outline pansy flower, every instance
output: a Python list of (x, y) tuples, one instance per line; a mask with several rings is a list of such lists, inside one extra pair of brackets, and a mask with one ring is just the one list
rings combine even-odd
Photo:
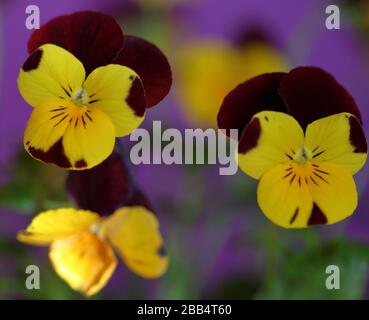
[(124, 37), (119, 26), (112, 17), (93, 12), (79, 12), (74, 14), (53, 19), (32, 34), (28, 44), (30, 55), (23, 65), (18, 78), (18, 85), (21, 95), (34, 109), (28, 122), (24, 137), (24, 144), (27, 151), (36, 159), (70, 169), (87, 169), (99, 164), (110, 155), (114, 148), (115, 138), (128, 135), (141, 124), (147, 108), (155, 105), (168, 93), (171, 83), (171, 72), (167, 59), (156, 46), (142, 39), (131, 36)]
[(218, 39), (204, 38), (184, 44), (179, 51), (176, 65), (178, 80), (178, 93), (182, 103), (183, 111), (189, 120), (204, 126), (216, 127), (216, 119), (219, 107), (225, 95), (239, 83), (259, 74), (272, 71), (272, 70), (283, 71), (287, 69), (287, 62), (283, 55), (274, 44), (260, 33), (260, 37), (254, 37), (255, 33), (250, 28), (247, 32), (243, 32), (237, 41), (234, 43)]
[(361, 116), (353, 98), (331, 75), (321, 69), (313, 67), (299, 67), (287, 73), (263, 74), (241, 84), (228, 94), (225, 98), (218, 115), (218, 125), (229, 134), (229, 129), (236, 128), (242, 133), (239, 138), (238, 153), (238, 163), (240, 168), (251, 177), (260, 180), (257, 191), (257, 197), (260, 208), (271, 221), (280, 226), (287, 228), (300, 228), (318, 224), (332, 224), (344, 219), (353, 213), (357, 205), (357, 193), (353, 176), (365, 163), (367, 155), (367, 144), (361, 125)]
[(117, 266), (117, 260), (113, 251), (115, 249), (128, 268), (138, 275), (148, 279), (157, 278), (164, 274), (168, 266), (168, 258), (159, 229), (159, 224), (155, 216), (150, 209), (143, 194), (131, 185), (131, 181), (127, 179), (127, 173), (121, 159), (116, 153), (105, 161), (92, 169), (81, 172), (72, 172), (68, 179), (68, 189), (74, 200), (80, 205), (80, 209), (66, 208), (42, 212), (34, 218), (29, 226), (18, 234), (18, 240), (29, 244), (49, 246), (49, 257), (56, 272), (72, 288), (87, 296), (95, 294), (105, 286)]

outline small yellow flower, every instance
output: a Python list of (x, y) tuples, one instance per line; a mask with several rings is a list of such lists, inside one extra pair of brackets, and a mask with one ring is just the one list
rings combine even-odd
[(114, 271), (117, 263), (113, 250), (112, 245), (116, 248), (122, 259), (131, 270), (142, 277), (151, 279), (159, 277), (166, 272), (168, 265), (168, 259), (160, 232), (158, 221), (152, 213), (143, 207), (127, 207), (116, 210), (111, 216), (104, 218), (93, 212), (85, 210), (67, 209), (49, 210), (36, 216), (26, 230), (19, 232), (17, 236), (18, 240), (29, 244), (50, 246), (49, 256), (55, 270), (60, 277), (67, 282), (69, 286), (87, 296), (95, 294), (104, 287)]
[(114, 147), (116, 137), (126, 136), (139, 126), (143, 120), (146, 106), (144, 93), (141, 81), (136, 73), (131, 69), (122, 65), (112, 64), (96, 68), (87, 77), (83, 64), (67, 50), (52, 44), (45, 44), (32, 53), (23, 66), (18, 77), (18, 87), (24, 99), (34, 108), (24, 135), (24, 145), (27, 151), (35, 158), (42, 161), (54, 163), (62, 167), (70, 169), (85, 169), (93, 167), (105, 160), (111, 153)]
[(238, 162), (241, 169), (250, 176), (260, 180), (257, 191), (257, 197), (260, 208), (271, 221), (280, 226), (287, 228), (301, 228), (316, 224), (332, 224), (344, 219), (353, 213), (357, 205), (357, 193), (353, 176), (365, 163), (367, 156), (367, 144), (359, 121), (354, 115), (345, 112), (336, 114), (316, 120), (307, 125), (305, 132), (297, 121), (291, 116), (285, 113), (272, 111), (263, 111), (254, 115), (246, 127), (238, 149)]

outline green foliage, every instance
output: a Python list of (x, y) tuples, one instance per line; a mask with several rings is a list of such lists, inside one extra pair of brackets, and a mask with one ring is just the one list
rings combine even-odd
[[(269, 262), (270, 271), (261, 289), (255, 297), (257, 299), (361, 299), (364, 297), (367, 273), (369, 261), (369, 247), (361, 244), (349, 241), (343, 238), (335, 238), (324, 243), (320, 243), (305, 239), (302, 246), (298, 248), (293, 248), (289, 246), (283, 250), (276, 248), (276, 253)], [(326, 274), (326, 267), (330, 265), (335, 265), (339, 267), (340, 271), (340, 289), (336, 290), (328, 290), (325, 285), (326, 279), (330, 274)], [(309, 238), (314, 237), (314, 230), (307, 230), (304, 235)], [(275, 243), (278, 248), (277, 242)]]
[(70, 206), (67, 199), (64, 189), (65, 171), (53, 165), (46, 165), (32, 159), (26, 152), (22, 151), (16, 158), (9, 169), (9, 182), (0, 188), (0, 206), (15, 209), (21, 213), (32, 214), (46, 209), (50, 209), (66, 205)]

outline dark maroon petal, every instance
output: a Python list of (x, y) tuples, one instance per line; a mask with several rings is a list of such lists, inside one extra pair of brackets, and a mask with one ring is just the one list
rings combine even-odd
[(45, 24), (39, 29), (34, 31), (31, 36), (28, 43), (28, 51), (31, 53), (43, 44), (50, 43), (63, 47), (73, 54), (84, 64), (87, 74), (97, 67), (109, 64), (115, 59), (122, 48), (124, 43), (124, 36), (117, 22), (110, 16), (101, 13), (89, 11), (82, 11), (70, 15), (60, 16), (51, 20)]
[(167, 95), (171, 87), (172, 79), (171, 69), (168, 61), (164, 54), (153, 44), (143, 39), (133, 36), (126, 36), (124, 47), (114, 63), (120, 64), (128, 67), (134, 70), (141, 78), (145, 90), (147, 107), (151, 107), (155, 105)]
[(285, 73), (270, 73), (257, 76), (239, 85), (226, 96), (221, 106), (218, 116), (218, 128), (226, 130), (227, 135), (229, 135), (229, 129), (238, 129), (240, 134), (244, 129), (249, 122), (254, 114), (265, 110), (287, 112), (283, 101), (278, 94), (278, 88), (282, 79), (285, 75)]
[(129, 173), (120, 155), (114, 152), (109, 158), (99, 165), (91, 169), (80, 171), (73, 171), (69, 172), (66, 183), (68, 193), (80, 208), (93, 211), (103, 215), (111, 214), (116, 209), (125, 205), (131, 197), (133, 193), (133, 187)]
[(305, 129), (308, 124), (317, 119), (341, 112), (348, 112), (353, 114), (361, 121), (361, 116), (357, 106), (353, 98), (342, 85), (337, 82), (334, 77), (322, 69), (315, 67), (299, 67), (289, 72), (283, 79), (280, 85), (279, 93), (286, 103), (288, 111), (299, 123)]
[(141, 191), (138, 187), (134, 187), (133, 192), (131, 196), (127, 202), (126, 201), (125, 206), (142, 206), (153, 212), (152, 206), (151, 203), (147, 197), (146, 194)]

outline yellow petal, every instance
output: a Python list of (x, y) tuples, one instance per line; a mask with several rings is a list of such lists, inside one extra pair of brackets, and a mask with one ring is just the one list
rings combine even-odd
[(304, 145), (304, 134), (302, 129), (296, 120), (292, 117), (284, 113), (271, 111), (265, 111), (255, 114), (245, 129), (238, 148), (238, 163), (241, 169), (247, 174), (258, 180), (264, 172), (281, 163), (290, 162), (293, 160), (295, 153)]
[(309, 191), (308, 182), (306, 179), (306, 174), (303, 167), (292, 163), (290, 164), (286, 163), (277, 165), (265, 173), (260, 180), (257, 191), (257, 197), (259, 205), (264, 214), (274, 223), (285, 228), (299, 228), (307, 226), (313, 206), (312, 198)]
[(85, 78), (85, 71), (81, 62), (74, 56), (66, 50), (53, 44), (45, 44), (32, 53), (23, 66), (18, 77), (18, 87), (22, 96), (30, 105), (34, 107), (40, 103), (47, 100), (60, 98), (65, 99), (69, 99), (75, 91), (81, 87)]
[(47, 245), (57, 239), (65, 238), (79, 232), (86, 231), (101, 218), (95, 213), (89, 211), (72, 209), (71, 207), (66, 209), (61, 209), (45, 211), (36, 216), (26, 230), (19, 232), (17, 236), (18, 240), (26, 243), (38, 245)]
[(310, 192), (315, 205), (315, 216), (323, 222), (325, 217), (327, 224), (332, 224), (342, 220), (351, 215), (354, 211), (357, 205), (357, 193), (355, 183), (351, 173), (343, 166), (325, 161), (313, 161), (312, 167), (311, 182), (309, 185)]
[(109, 244), (105, 241), (99, 239), (94, 233), (88, 232), (83, 232), (61, 240), (57, 240), (53, 242), (50, 248), (49, 256), (55, 270), (60, 277), (67, 282), (69, 286), (75, 290), (80, 292), (87, 296), (95, 294), (104, 287), (114, 271), (117, 263), (113, 252)]
[(163, 244), (163, 240), (160, 233), (158, 222), (153, 213), (142, 207), (125, 207), (117, 210), (106, 222), (106, 231), (108, 236), (121, 255), (128, 267), (137, 274), (145, 278), (158, 278), (166, 272), (168, 265), (168, 257)]
[(319, 224), (332, 224), (344, 219), (353, 213), (357, 205), (357, 194), (355, 184), (352, 175), (343, 166), (323, 161), (312, 161), (302, 165), (294, 163), (278, 165), (266, 172), (260, 180), (257, 192), (258, 202), (260, 207), (263, 212), (271, 221), (280, 226), (287, 228), (297, 228), (306, 227)]
[(33, 111), (27, 125), (24, 137), (24, 145), (26, 150), (35, 158), (47, 163), (53, 163), (61, 167), (69, 169), (85, 169), (90, 168), (100, 163), (110, 155), (114, 147), (115, 141), (115, 131), (114, 126), (109, 116), (95, 107), (76, 106), (75, 104), (69, 101), (59, 99), (46, 101), (36, 106)]
[(308, 125), (306, 132), (306, 146), (313, 152), (313, 158), (317, 160), (334, 162), (343, 166), (353, 174), (355, 174), (365, 163), (367, 156), (367, 145), (365, 137), (360, 124), (354, 115), (347, 113), (340, 113), (335, 115), (329, 116), (315, 121)]
[(66, 157), (71, 165), (70, 169), (87, 169), (95, 166), (103, 161), (112, 153), (115, 142), (115, 128), (109, 116), (95, 107), (79, 107), (74, 116), (72, 121), (66, 130), (64, 135), (62, 144), (64, 153)]
[(95, 69), (87, 78), (84, 85), (89, 97), (89, 104), (102, 111), (110, 117), (115, 127), (116, 132), (116, 136), (121, 137), (129, 134), (140, 125), (144, 118), (145, 110), (145, 102), (144, 93), (141, 82), (137, 74), (130, 68), (119, 65), (115, 65), (111, 64), (106, 66)]
[(33, 157), (47, 163), (49, 162), (54, 163), (62, 167), (71, 167), (69, 160), (65, 156), (62, 144), (62, 138), (73, 117), (75, 107), (71, 102), (60, 99), (49, 100), (39, 104), (34, 108), (26, 128), (24, 136), (24, 147)]

